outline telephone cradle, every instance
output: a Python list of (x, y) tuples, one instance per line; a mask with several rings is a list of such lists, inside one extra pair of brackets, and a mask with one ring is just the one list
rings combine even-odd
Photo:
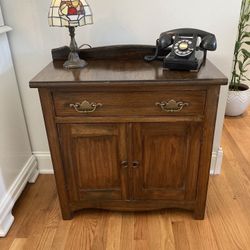
[(144, 56), (145, 61), (150, 62), (157, 59), (163, 60), (163, 69), (178, 70), (199, 71), (200, 67), (206, 62), (207, 50), (211, 51), (215, 51), (217, 47), (217, 43), (215, 35), (201, 30), (186, 28), (181, 29), (177, 29), (161, 33), (160, 37), (156, 42), (156, 48), (155, 55), (151, 56)]

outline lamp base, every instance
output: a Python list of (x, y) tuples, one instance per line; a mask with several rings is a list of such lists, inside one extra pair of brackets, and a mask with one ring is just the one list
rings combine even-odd
[(68, 55), (68, 60), (63, 64), (64, 68), (70, 69), (79, 68), (84, 68), (87, 64), (88, 63), (84, 60), (80, 59), (78, 53), (76, 52), (70, 52), (69, 57)]

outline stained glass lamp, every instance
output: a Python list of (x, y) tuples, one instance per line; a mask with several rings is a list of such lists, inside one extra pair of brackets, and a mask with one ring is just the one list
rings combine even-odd
[(61, 0), (52, 0), (49, 12), (48, 18), (50, 26), (57, 27), (68, 27), (71, 39), (70, 48), (70, 53), (67, 60), (64, 64), (64, 68), (82, 68), (88, 65), (86, 61), (79, 58), (77, 42), (75, 40), (75, 27), (83, 26), (89, 24), (93, 24), (92, 14), (89, 4), (84, 0), (69, 0), (65, 1)]

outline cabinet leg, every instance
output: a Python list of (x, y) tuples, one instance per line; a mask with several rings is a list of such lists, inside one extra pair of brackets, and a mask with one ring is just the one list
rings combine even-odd
[(61, 212), (63, 220), (71, 220), (73, 217), (73, 210), (72, 212), (69, 206), (62, 206), (62, 203), (61, 205)]
[(193, 213), (193, 215), (194, 219), (199, 220), (203, 220), (205, 217), (205, 209), (195, 209)]
[(64, 211), (66, 210), (63, 211), (62, 209), (62, 216), (63, 220), (71, 220), (73, 217), (73, 212), (69, 211)]

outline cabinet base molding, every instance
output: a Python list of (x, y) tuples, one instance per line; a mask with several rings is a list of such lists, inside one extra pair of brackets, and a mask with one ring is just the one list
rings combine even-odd
[(155, 200), (145, 200), (141, 201), (137, 200), (126, 201), (118, 200), (116, 201), (88, 201), (72, 203), (70, 207), (71, 207), (72, 211), (77, 211), (77, 210), (94, 208), (115, 211), (126, 211), (130, 212), (137, 211), (137, 212), (141, 211), (145, 211), (160, 210), (168, 208), (178, 208), (193, 211), (195, 206), (195, 202), (193, 201), (177, 201)]
[(31, 156), (25, 165), (22, 170), (13, 183), (2, 199), (0, 203), (0, 237), (5, 237), (8, 232), (14, 220), (14, 218), (11, 212), (16, 201), (18, 199), (22, 192), (28, 182), (33, 183), (35, 182), (39, 174), (38, 171), (38, 166), (37, 161), (35, 156)]

